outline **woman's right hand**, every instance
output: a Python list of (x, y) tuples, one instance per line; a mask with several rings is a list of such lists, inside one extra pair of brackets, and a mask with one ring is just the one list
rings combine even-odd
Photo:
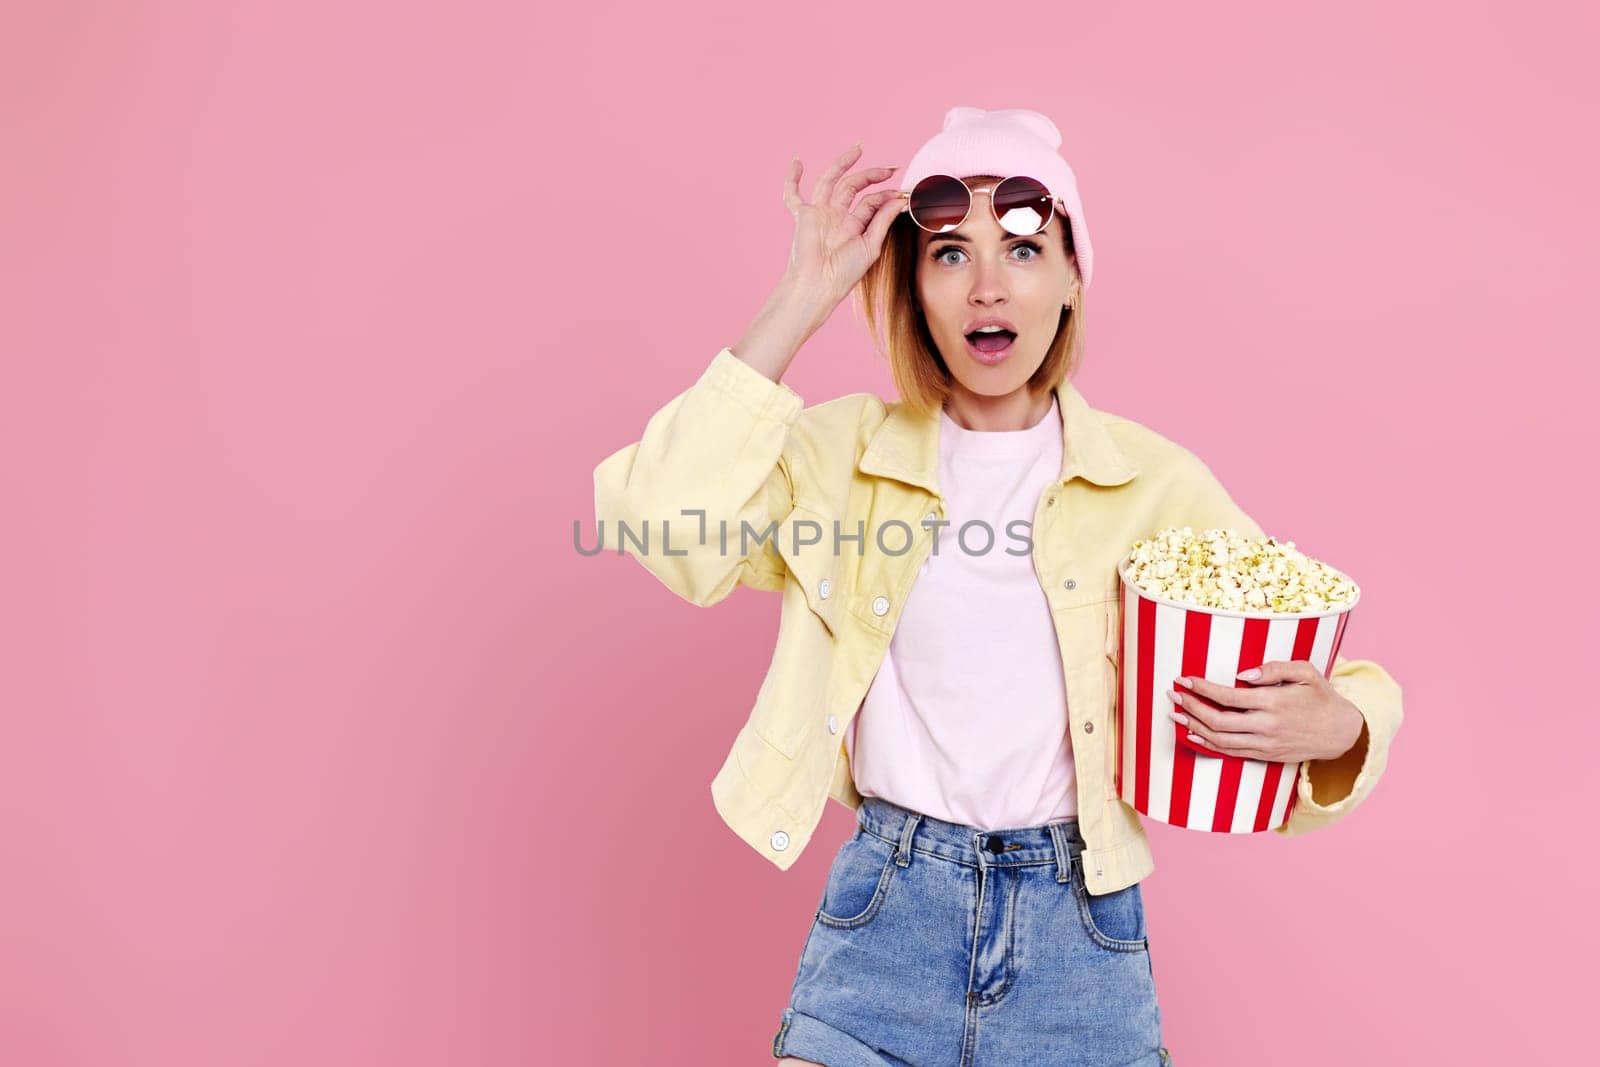
[(860, 195), (866, 186), (889, 179), (897, 167), (874, 167), (846, 174), (863, 152), (858, 144), (843, 152), (818, 179), (809, 202), (802, 198), (797, 185), (803, 168), (797, 156), (790, 164), (786, 177), (783, 200), (796, 219), (796, 231), (783, 283), (824, 309), (823, 319), (847, 297), (879, 255), (890, 225), (906, 206), (897, 189), (887, 188)]

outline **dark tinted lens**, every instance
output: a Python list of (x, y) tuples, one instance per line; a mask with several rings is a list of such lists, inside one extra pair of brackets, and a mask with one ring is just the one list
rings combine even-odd
[(967, 188), (957, 179), (944, 175), (932, 175), (919, 182), (912, 191), (909, 201), (909, 212), (916, 223), (923, 228), (936, 233), (954, 229), (964, 221), (970, 206), (970, 198)]
[(1005, 179), (995, 188), (993, 201), (996, 218), (1006, 231), (1019, 235), (1032, 234), (1042, 229), (1050, 219), (1053, 208), (1051, 195), (1042, 183), (1030, 177), (1014, 176)]

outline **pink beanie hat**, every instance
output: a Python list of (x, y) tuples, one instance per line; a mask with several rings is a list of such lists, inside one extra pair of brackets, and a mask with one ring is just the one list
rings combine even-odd
[(1092, 250), (1074, 172), (1058, 151), (1063, 138), (1054, 123), (1040, 112), (1021, 108), (991, 110), (960, 106), (948, 110), (941, 131), (919, 147), (902, 174), (901, 192), (909, 192), (923, 179), (936, 173), (962, 178), (985, 174), (1005, 177), (1020, 175), (1038, 179), (1061, 203), (1070, 226), (1083, 288), (1088, 289), (1092, 270)]

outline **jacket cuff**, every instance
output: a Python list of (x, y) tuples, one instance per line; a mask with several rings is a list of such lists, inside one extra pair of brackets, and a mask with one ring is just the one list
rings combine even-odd
[(792, 389), (781, 382), (775, 382), (733, 354), (731, 348), (723, 347), (702, 374), (698, 383), (721, 390), (757, 416), (765, 416), (787, 425), (797, 418), (804, 406), (802, 398)]
[(1402, 716), (1400, 688), (1389, 675), (1371, 661), (1346, 661), (1342, 661), (1329, 681), (1335, 690), (1352, 702), (1364, 716), (1361, 734), (1349, 750), (1333, 759), (1304, 761), (1297, 789), (1296, 803), (1288, 821), (1276, 831), (1286, 836), (1293, 836), (1329, 825), (1344, 817), (1370, 794), (1387, 766), (1390, 747), (1399, 728)]
[(1363, 724), (1357, 741), (1347, 752), (1331, 759), (1306, 761), (1297, 803), (1312, 811), (1335, 816), (1348, 808), (1358, 782), (1363, 782), (1362, 772), (1371, 765), (1371, 733), (1363, 712)]

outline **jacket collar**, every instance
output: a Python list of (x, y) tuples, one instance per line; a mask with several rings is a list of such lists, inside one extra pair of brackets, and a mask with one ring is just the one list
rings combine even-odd
[[(937, 477), (939, 461), (939, 416), (920, 416), (902, 403), (894, 403), (870, 439), (857, 467), (864, 473), (885, 476), (924, 488), (938, 496)], [(1099, 486), (1121, 485), (1139, 472), (1138, 465), (1116, 445), (1101, 420), (1070, 380), (1064, 379), (1054, 389), (1064, 426), (1061, 485), (1080, 475)]]

